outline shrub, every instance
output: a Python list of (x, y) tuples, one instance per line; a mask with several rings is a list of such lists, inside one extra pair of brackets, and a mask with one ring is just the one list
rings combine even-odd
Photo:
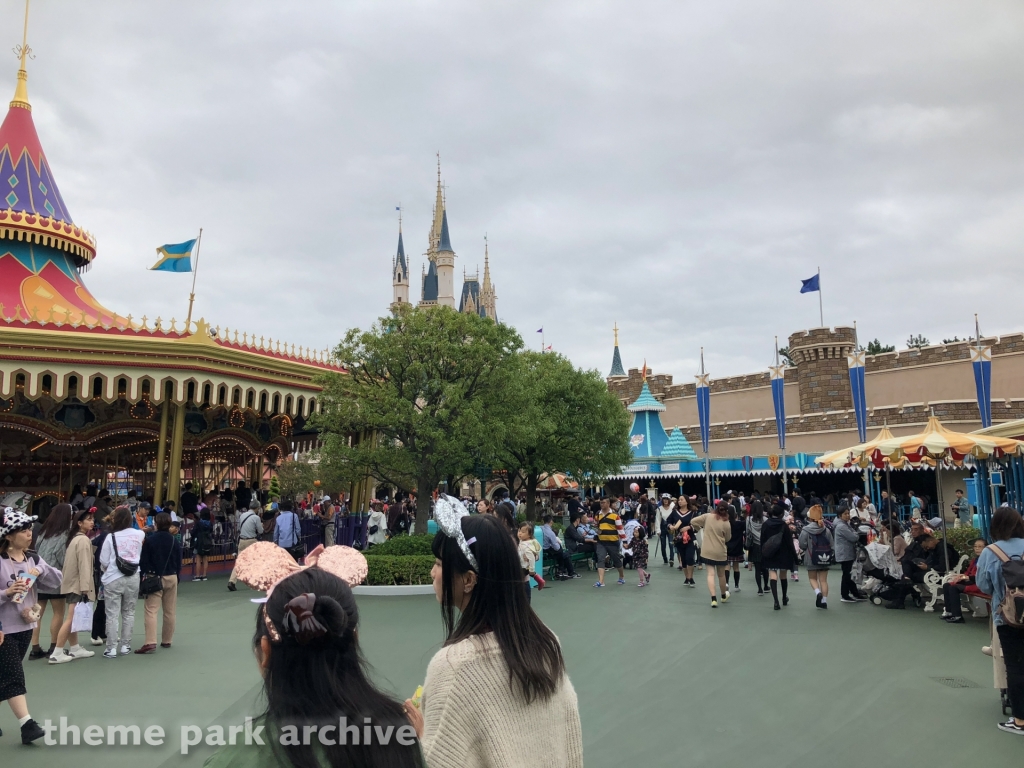
[(434, 536), (433, 534), (423, 534), (410, 536), (400, 535), (372, 547), (364, 553), (367, 557), (384, 556), (428, 556), (433, 559), (431, 547)]
[(408, 585), (432, 584), (431, 571), (436, 559), (431, 555), (427, 556), (420, 555), (396, 556), (367, 556), (368, 572), (365, 584), (373, 586)]
[[(966, 555), (973, 559), (973, 549), (970, 542), (981, 537), (981, 533), (977, 528), (971, 527), (961, 527), (959, 528), (947, 528), (947, 542), (961, 555)], [(937, 530), (935, 533), (937, 537), (941, 539), (941, 530)]]

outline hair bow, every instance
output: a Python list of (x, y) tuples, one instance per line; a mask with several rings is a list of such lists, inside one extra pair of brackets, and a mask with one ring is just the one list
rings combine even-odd
[(282, 548), (271, 542), (256, 542), (244, 550), (236, 559), (235, 572), (238, 579), (251, 588), (267, 591), (267, 598), (259, 599), (255, 602), (265, 602), (277, 584), (289, 576), (307, 568), (316, 566), (336, 576), (351, 586), (359, 585), (367, 576), (368, 568), (365, 556), (359, 551), (347, 546), (335, 545), (325, 548), (321, 544), (305, 556), (304, 565), (300, 565)]
[(455, 540), (474, 571), (479, 571), (477, 560), (468, 546), (476, 541), (475, 536), (467, 541), (461, 527), (461, 519), (470, 514), (468, 510), (461, 501), (445, 494), (440, 494), (435, 503), (434, 516), (440, 530), (447, 536)]

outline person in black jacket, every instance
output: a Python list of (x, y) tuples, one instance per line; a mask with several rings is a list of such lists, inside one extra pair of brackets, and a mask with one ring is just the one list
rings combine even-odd
[(774, 600), (774, 610), (781, 610), (778, 592), (780, 579), (782, 594), (782, 606), (788, 605), (788, 573), (797, 567), (797, 559), (794, 542), (794, 527), (783, 520), (785, 509), (779, 504), (774, 504), (761, 529), (762, 566), (770, 575), (770, 587)]
[[(106, 635), (106, 624), (105, 599), (99, 598), (94, 609), (93, 627), (91, 633), (91, 645), (96, 646), (105, 645)], [(100, 562), (100, 553), (106, 537), (110, 535), (109, 527), (93, 540), (94, 554), (94, 583), (97, 587), (99, 596), (99, 585), (101, 584), (102, 570)]]
[(915, 605), (920, 605), (922, 599), (915, 588), (917, 584), (922, 584), (927, 573), (932, 570), (944, 575), (947, 570), (947, 553), (949, 557), (949, 567), (955, 567), (959, 557), (955, 552), (947, 552), (942, 541), (929, 534), (925, 534), (913, 542), (906, 550), (901, 562), (904, 573), (904, 579), (891, 586), (895, 598), (884, 607), (891, 609), (904, 609), (907, 595), (913, 596)]
[(162, 606), (163, 622), (161, 637), (161, 647), (170, 649), (174, 633), (177, 589), (182, 562), (182, 548), (180, 542), (170, 533), (171, 521), (169, 513), (159, 513), (155, 519), (156, 531), (146, 537), (142, 547), (139, 571), (143, 576), (153, 574), (161, 577), (162, 589), (145, 597), (145, 644), (134, 652), (138, 654), (150, 654), (156, 651), (157, 610)]

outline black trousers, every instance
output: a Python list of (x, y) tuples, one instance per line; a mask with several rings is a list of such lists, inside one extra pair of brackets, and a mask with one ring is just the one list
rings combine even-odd
[(95, 606), (91, 637), (101, 639), (106, 639), (106, 625), (105, 600), (98, 600)]
[(1024, 720), (1024, 630), (1017, 629), (1004, 625), (998, 625), (997, 629), (1006, 669), (1008, 695), (1010, 700), (1012, 714), (1016, 719)]
[(543, 549), (544, 559), (551, 558), (556, 565), (556, 572), (561, 571), (572, 577), (575, 573), (571, 558), (563, 547), (562, 548), (558, 550), (548, 549)]
[(947, 583), (943, 585), (943, 595), (945, 611), (957, 618), (962, 618), (962, 613), (961, 594), (965, 592), (967, 584), (959, 584)]
[(854, 560), (839, 563), (842, 569), (841, 584), (840, 582), (841, 597), (847, 599), (861, 595), (851, 576)]
[(663, 561), (667, 563), (674, 560), (674, 554), (672, 538), (667, 529), (659, 536), (660, 540), (660, 545)]

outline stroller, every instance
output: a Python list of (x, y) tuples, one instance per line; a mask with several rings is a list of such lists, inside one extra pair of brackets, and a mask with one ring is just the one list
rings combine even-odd
[(903, 577), (902, 570), (890, 546), (883, 545), (873, 534), (878, 534), (872, 523), (854, 518), (850, 523), (859, 535), (856, 555), (851, 577), (860, 589), (869, 595), (871, 602), (876, 605), (881, 605), (883, 601), (896, 599), (899, 594), (890, 588)]

